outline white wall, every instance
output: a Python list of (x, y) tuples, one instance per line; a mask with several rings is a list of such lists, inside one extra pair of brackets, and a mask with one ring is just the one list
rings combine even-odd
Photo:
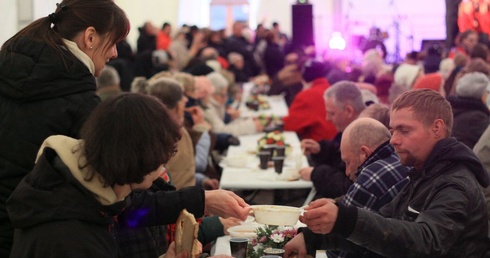
[(11, 37), (18, 31), (17, 24), (18, 18), (17, 5), (16, 1), (6, 0), (0, 0), (0, 17), (2, 17), (2, 28), (0, 31), (0, 46), (7, 40)]
[(131, 29), (128, 36), (128, 41), (132, 46), (135, 51), (136, 49), (136, 42), (139, 35), (138, 28), (142, 26), (147, 21), (151, 21), (156, 27), (160, 28), (164, 22), (169, 22), (175, 29), (177, 26), (177, 19), (179, 4), (179, 0), (146, 0), (142, 1), (128, 0), (115, 0), (116, 4), (122, 8), (126, 13), (131, 23)]
[[(291, 4), (295, 1), (289, 0), (258, 0), (256, 6), (256, 23), (262, 23), (266, 28), (271, 28), (274, 21), (278, 22), (282, 31), (291, 37), (291, 29), (292, 25), (291, 16), (292, 18), (291, 9)], [(255, 27), (252, 28), (255, 29)]]

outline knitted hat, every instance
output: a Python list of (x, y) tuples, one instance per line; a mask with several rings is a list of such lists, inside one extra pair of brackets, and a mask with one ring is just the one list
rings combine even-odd
[(411, 88), (420, 71), (421, 71), (421, 67), (417, 66), (418, 65), (405, 64), (401, 64), (396, 70), (394, 74), (394, 83), (409, 88)]
[(439, 73), (430, 73), (419, 78), (414, 84), (413, 88), (416, 89), (425, 88), (434, 90), (439, 92), (440, 89), (443, 81), (442, 79), (442, 75)]
[(480, 99), (486, 91), (488, 91), (490, 85), (490, 81), (488, 77), (484, 74), (479, 72), (474, 72), (466, 74), (459, 79), (456, 86), (456, 95), (462, 97), (468, 97), (473, 98)]

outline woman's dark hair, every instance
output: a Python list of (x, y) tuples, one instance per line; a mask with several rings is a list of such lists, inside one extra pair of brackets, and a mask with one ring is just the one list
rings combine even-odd
[(84, 0), (63, 0), (57, 7), (54, 13), (48, 16), (36, 20), (20, 31), (2, 45), (2, 50), (11, 49), (20, 38), (28, 37), (46, 43), (58, 53), (61, 59), (67, 52), (62, 49), (66, 47), (62, 38), (73, 40), (77, 34), (92, 26), (95, 28), (96, 32), (102, 36), (107, 38), (107, 44), (103, 49), (107, 49), (125, 38), (129, 32), (130, 28), (130, 23), (123, 10), (115, 4), (113, 0), (94, 0), (90, 1)]
[(156, 170), (161, 165), (166, 163), (176, 153), (176, 145), (181, 136), (180, 127), (177, 122), (162, 103), (156, 97), (134, 93), (123, 93), (100, 104), (91, 114), (80, 131), (83, 142), (83, 150), (86, 162), (81, 161), (80, 167), (88, 169), (89, 173), (85, 180), (89, 181), (99, 174), (105, 186), (121, 185), (142, 182), (145, 175)]
[(167, 22), (163, 22), (165, 23), (162, 25), (162, 30), (169, 26), (171, 26), (171, 24)]

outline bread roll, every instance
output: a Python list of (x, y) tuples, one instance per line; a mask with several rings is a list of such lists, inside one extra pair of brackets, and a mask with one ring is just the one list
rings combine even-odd
[(189, 255), (188, 257), (198, 257), (200, 253), (200, 247), (199, 243), (197, 239), (199, 226), (195, 219), (193, 214), (189, 213), (185, 208), (180, 213), (176, 223), (175, 240), (176, 254), (179, 254), (186, 250)]

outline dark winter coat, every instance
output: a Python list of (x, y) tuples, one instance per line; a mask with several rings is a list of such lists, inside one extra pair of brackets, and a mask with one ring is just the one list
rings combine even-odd
[(454, 118), (452, 132), (452, 136), (472, 149), (488, 126), (490, 121), (490, 113), (487, 106), (479, 99), (458, 97), (449, 97), (449, 101), (452, 107)]
[(128, 201), (117, 202), (111, 205), (103, 205), (96, 199), (94, 194), (83, 186), (73, 175), (54, 150), (46, 147), (43, 153), (34, 169), (21, 182), (8, 201), (7, 206), (15, 229), (14, 243), (10, 257), (42, 258), (49, 257), (117, 257), (118, 249), (111, 230), (114, 222), (114, 217), (118, 214), (128, 205)]
[(470, 148), (452, 138), (439, 140), (421, 170), (412, 169), (409, 173), (410, 181), (394, 200), (381, 208), (380, 215), (358, 208), (339, 205), (338, 217), (331, 234), (322, 236), (325, 240), (333, 236), (337, 236), (336, 240), (329, 239), (327, 248), (351, 249), (354, 243), (387, 257), (490, 257), (490, 242), (488, 236), (488, 219), (486, 203), (481, 188), (490, 185), (490, 178), (482, 165)]
[(44, 43), (24, 38), (20, 40), (9, 49), (0, 51), (0, 226), (0, 257), (10, 248), (13, 231), (6, 212), (5, 203), (13, 190), (24, 176), (33, 168), (35, 157), (42, 143), (48, 136), (59, 134), (77, 138), (80, 129), (87, 116), (100, 101), (95, 92), (96, 86), (94, 77), (83, 63), (67, 51), (63, 62), (58, 56), (56, 52)]

